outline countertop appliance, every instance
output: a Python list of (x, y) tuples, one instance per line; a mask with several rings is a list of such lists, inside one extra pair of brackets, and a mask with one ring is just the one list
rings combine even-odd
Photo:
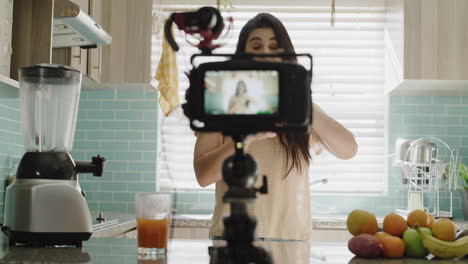
[(104, 159), (98, 156), (92, 158), (91, 162), (74, 161), (70, 155), (75, 130), (82, 76), (80, 72), (69, 67), (59, 65), (41, 64), (20, 69), (20, 99), (22, 131), (26, 152), (23, 156), (18, 167), (15, 181), (6, 190), (3, 232), (8, 236), (11, 244), (17, 243), (38, 246), (70, 245), (81, 246), (83, 240), (88, 240), (92, 233), (92, 219), (85, 198), (85, 193), (81, 190), (78, 180), (78, 173), (91, 173), (95, 176), (102, 176)]

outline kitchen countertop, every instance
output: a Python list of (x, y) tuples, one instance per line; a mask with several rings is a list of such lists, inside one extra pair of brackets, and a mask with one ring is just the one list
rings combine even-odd
[[(104, 224), (99, 225), (95, 218), (100, 213), (96, 212), (91, 212), (93, 219), (93, 237), (113, 237), (130, 231), (136, 229), (136, 223), (134, 214), (112, 212), (104, 212), (104, 216), (108, 222), (104, 222)], [(211, 221), (211, 215), (174, 215), (171, 220), (171, 227), (200, 228), (209, 228)]]
[[(93, 237), (113, 237), (135, 229), (136, 225), (135, 217), (133, 214), (113, 212), (104, 212), (104, 216), (109, 220), (118, 220), (118, 222), (111, 225), (95, 229), (93, 233)], [(211, 215), (178, 214), (173, 216), (171, 223), (171, 227), (198, 228), (209, 228), (211, 220)], [(347, 215), (312, 215), (312, 229), (342, 230), (346, 230), (346, 223)], [(454, 221), (458, 230), (468, 229), (468, 221), (463, 221), (455, 219)], [(383, 217), (378, 219), (379, 226), (382, 226)], [(92, 212), (93, 220), (98, 214), (98, 212)]]
[[(84, 243), (83, 248), (42, 248), (8, 247), (3, 235), (0, 244), (0, 263), (90, 263), (99, 264), (103, 263), (148, 264), (186, 264), (209, 263), (208, 246), (214, 245), (221, 245), (225, 241), (193, 240), (170, 240), (167, 258), (158, 260), (148, 260), (138, 259), (136, 239), (122, 238), (92, 238)], [(437, 260), (402, 258), (398, 259), (367, 259), (355, 258), (344, 243), (323, 243), (293, 242), (270, 242), (256, 242), (256, 244), (262, 246), (272, 253), (275, 264), (284, 263), (304, 264), (309, 263), (344, 264), (375, 264), (379, 263), (398, 264), (402, 263), (420, 264), (424, 263), (455, 264), (468, 263), (468, 258), (456, 260)]]

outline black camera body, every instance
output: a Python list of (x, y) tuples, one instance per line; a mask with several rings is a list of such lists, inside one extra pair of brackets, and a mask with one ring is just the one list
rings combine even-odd
[[(193, 63), (194, 57), (226, 56), (226, 54), (218, 54), (214, 55), (193, 55), (192, 62), (193, 68), (188, 75), (191, 82), (186, 94), (186, 102), (183, 106), (184, 113), (189, 118), (191, 128), (195, 131), (219, 131), (226, 135), (243, 135), (265, 131), (291, 131), (306, 132), (310, 131), (312, 123), (312, 103), (310, 86), (312, 74), (312, 69), (308, 70), (298, 63), (286, 62), (275, 62), (256, 59), (252, 59), (252, 55), (237, 55), (229, 54), (230, 59), (225, 61), (201, 63), (197, 68)], [(276, 57), (307, 56), (310, 60), (312, 66), (312, 57), (308, 54), (277, 54), (273, 55), (255, 55), (255, 58), (270, 57)]]

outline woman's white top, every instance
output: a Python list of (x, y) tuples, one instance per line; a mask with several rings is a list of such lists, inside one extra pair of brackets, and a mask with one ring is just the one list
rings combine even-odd
[[(300, 155), (302, 167), (301, 172), (294, 168), (285, 178), (284, 173), (290, 167), (286, 162), (286, 154), (278, 137), (259, 140), (254, 142), (250, 145), (247, 153), (251, 154), (257, 162), (258, 170), (258, 175), (255, 187), (258, 188), (262, 185), (262, 176), (266, 174), (268, 181), (268, 194), (257, 194), (257, 198), (255, 203), (249, 205), (249, 211), (257, 218), (256, 237), (263, 238), (283, 239), (308, 240), (311, 232), (310, 193), (309, 184), (309, 167), (307, 162)], [(224, 204), (222, 198), (227, 189), (226, 183), (222, 180), (216, 183), (215, 194), (216, 198), (211, 227), (210, 228), (210, 237), (223, 236), (223, 217), (229, 215), (229, 204)]]

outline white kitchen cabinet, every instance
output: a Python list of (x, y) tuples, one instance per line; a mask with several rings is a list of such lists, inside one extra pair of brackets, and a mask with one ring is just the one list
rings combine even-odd
[(386, 0), (387, 16), (385, 33), (387, 67), (386, 68), (387, 90), (390, 94), (415, 95), (430, 92), (425, 95), (468, 95), (468, 31), (466, 27), (468, 23), (468, 0)]
[(112, 37), (112, 42), (109, 46), (104, 46), (89, 50), (88, 61), (88, 75), (99, 82), (104, 83), (140, 83), (149, 84), (151, 80), (151, 45), (152, 23), (152, 0), (140, 0), (136, 1), (120, 0), (90, 0), (90, 14)]

